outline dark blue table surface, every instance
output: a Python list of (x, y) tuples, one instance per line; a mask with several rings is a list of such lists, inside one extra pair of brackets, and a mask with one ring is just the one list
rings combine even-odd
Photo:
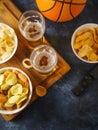
[[(88, 0), (88, 1), (85, 8), (81, 14), (78, 17), (71, 21), (63, 23), (56, 23), (46, 19), (46, 28), (45, 37), (64, 59), (69, 63), (71, 67), (71, 71), (69, 72), (62, 78), (53, 85), (48, 91), (47, 95), (39, 99), (22, 112), (22, 113), (13, 120), (10, 122), (6, 122), (0, 115), (0, 130), (98, 130), (98, 81), (96, 80), (89, 84), (89, 87), (84, 94), (78, 97), (77, 97), (72, 93), (71, 89), (75, 86), (76, 86), (86, 73), (87, 72), (94, 66), (93, 64), (89, 64), (82, 62), (78, 59), (76, 57), (73, 53), (71, 47), (71, 37), (75, 29), (79, 26), (86, 23), (98, 23), (98, 0)], [(23, 12), (31, 9), (38, 10), (35, 0), (12, 0), (17, 7)]]

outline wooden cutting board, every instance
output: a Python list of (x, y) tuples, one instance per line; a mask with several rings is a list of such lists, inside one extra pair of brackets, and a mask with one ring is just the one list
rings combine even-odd
[[(23, 43), (28, 44), (28, 41), (22, 37), (18, 28), (18, 20), (21, 14), (21, 10), (20, 12), (19, 9), (9, 0), (1, 0), (0, 3), (0, 22), (2, 22), (11, 26), (15, 31), (18, 37), (18, 47), (17, 51), (14, 56), (11, 60), (1, 65), (0, 64), (0, 68), (5, 67), (11, 66), (20, 68), (21, 69), (25, 72), (27, 73), (31, 80), (34, 88), (38, 85), (41, 85), (47, 88), (48, 89), (50, 87), (64, 75), (69, 71), (71, 67), (70, 66), (57, 52), (58, 58), (58, 62), (56, 71), (51, 74), (52, 75), (44, 76), (42, 75), (37, 72), (33, 69), (28, 70), (23, 67), (22, 62), (21, 62), (24, 58), (29, 57), (30, 53), (30, 50), (24, 45), (25, 44)], [(9, 115), (2, 115), (3, 118), (7, 121), (9, 121), (16, 117), (16, 116), (20, 114), (18, 113), (19, 114)], [(35, 92), (35, 88), (34, 91), (32, 98), (32, 102), (30, 103), (33, 103), (38, 97)], [(47, 44), (51, 44), (52, 43), (48, 43), (45, 39), (45, 43)]]

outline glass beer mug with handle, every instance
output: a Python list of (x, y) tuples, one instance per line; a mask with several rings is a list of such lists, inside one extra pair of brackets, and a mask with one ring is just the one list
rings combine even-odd
[(58, 58), (57, 54), (55, 50), (52, 46), (43, 44), (39, 45), (33, 49), (33, 51), (31, 53), (30, 58), (25, 58), (22, 63), (24, 67), (28, 69), (32, 68), (39, 72), (41, 74), (45, 75), (49, 75), (53, 73), (56, 69), (57, 61), (58, 63)]
[(31, 49), (32, 48), (42, 42), (43, 42), (43, 37), (45, 30), (45, 20), (43, 16), (42, 16), (40, 12), (33, 10), (28, 10), (30, 11), (26, 11), (20, 16), (19, 21), (19, 29), (22, 35), (29, 41), (27, 46)]

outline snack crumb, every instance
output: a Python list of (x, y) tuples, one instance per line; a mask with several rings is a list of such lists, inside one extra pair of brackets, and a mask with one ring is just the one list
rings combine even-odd
[(36, 86), (35, 90), (37, 95), (41, 97), (46, 95), (47, 91), (48, 90), (44, 87), (39, 85), (37, 86)]

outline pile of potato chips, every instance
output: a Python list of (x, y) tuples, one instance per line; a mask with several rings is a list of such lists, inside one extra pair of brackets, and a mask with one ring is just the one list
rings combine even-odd
[(5, 25), (5, 26), (2, 24), (0, 24), (0, 61), (2, 61), (8, 58), (12, 53), (15, 47), (15, 33), (13, 29), (9, 29), (11, 28), (9, 27)]
[(89, 28), (79, 31), (76, 33), (76, 37), (74, 43), (74, 45), (73, 46), (76, 52), (79, 57), (85, 59), (83, 60), (91, 61), (95, 62), (93, 61), (98, 61), (98, 27), (89, 27)]
[(29, 93), (29, 84), (28, 79), (25, 77), (26, 76), (16, 70), (6, 70), (5, 72), (1, 73), (0, 74), (0, 109), (3, 110), (12, 110), (22, 107), (25, 102), (27, 101)]

